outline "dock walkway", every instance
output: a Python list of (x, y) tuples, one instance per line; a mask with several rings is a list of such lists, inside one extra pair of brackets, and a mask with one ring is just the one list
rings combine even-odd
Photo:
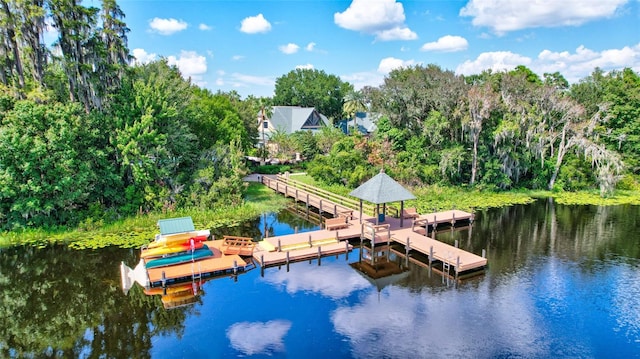
[[(351, 214), (348, 227), (335, 230), (325, 229), (314, 231), (266, 238), (257, 245), (252, 257), (264, 266), (276, 265), (291, 261), (308, 259), (326, 255), (349, 252), (352, 248), (347, 239), (367, 238), (372, 239), (365, 228), (374, 227), (375, 219), (364, 211), (361, 219), (356, 201), (327, 192), (280, 176), (275, 178), (265, 177), (261, 178), (262, 183), (278, 192), (314, 207), (320, 211), (338, 216), (346, 211)], [(473, 214), (458, 210), (439, 212), (420, 215), (415, 219), (401, 228), (401, 219), (388, 216), (379, 228), (384, 227), (387, 232), (382, 236), (373, 235), (373, 244), (393, 241), (405, 246), (406, 252), (415, 251), (428, 256), (430, 263), (434, 261), (441, 262), (447, 271), (450, 267), (457, 273), (465, 272), (484, 268), (487, 264), (486, 258), (434, 239), (427, 236), (429, 228), (435, 229), (439, 225), (444, 223), (454, 226), (460, 221), (469, 222), (473, 221)]]

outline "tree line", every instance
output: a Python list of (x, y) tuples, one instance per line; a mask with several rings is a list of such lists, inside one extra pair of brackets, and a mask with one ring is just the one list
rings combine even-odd
[[(606, 73), (597, 69), (590, 76), (571, 86), (558, 72), (540, 77), (522, 65), (513, 71), (461, 76), (433, 65), (394, 69), (379, 87), (366, 87), (357, 91), (337, 76), (314, 69), (296, 69), (277, 79), (273, 98), (242, 97), (235, 92), (215, 92), (195, 86), (164, 59), (142, 65), (133, 65), (128, 48), (125, 15), (114, 0), (102, 0), (99, 9), (73, 0), (0, 0), (0, 226), (4, 231), (36, 226), (74, 226), (86, 219), (108, 221), (136, 213), (191, 208), (205, 209), (220, 205), (236, 205), (242, 202), (245, 155), (258, 155), (258, 117), (274, 105), (314, 106), (335, 123), (362, 110), (378, 115), (377, 130), (369, 137), (352, 132), (347, 135), (332, 127), (317, 132), (277, 133), (270, 140), (278, 145), (271, 155), (288, 158), (302, 152), (309, 173), (327, 183), (360, 184), (382, 168), (405, 184), (417, 186), (436, 183), (494, 189), (535, 188), (572, 190), (598, 188), (605, 194), (616, 188), (634, 188), (639, 170), (640, 76), (630, 68)], [(51, 47), (43, 43), (43, 34), (48, 18), (59, 36)]]

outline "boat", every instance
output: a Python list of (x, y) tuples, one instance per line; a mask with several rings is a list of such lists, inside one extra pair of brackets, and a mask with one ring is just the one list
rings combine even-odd
[(179, 253), (202, 248), (204, 246), (204, 242), (200, 241), (196, 242), (195, 240), (187, 243), (182, 243), (165, 246), (156, 247), (152, 248), (142, 248), (141, 254), (141, 258), (151, 258), (164, 256), (174, 254), (179, 254)]
[(210, 230), (200, 230), (196, 231), (192, 231), (179, 233), (161, 235), (157, 235), (155, 240), (147, 245), (147, 248), (153, 248), (170, 246), (180, 244), (189, 243), (192, 239), (196, 242), (202, 242), (208, 240), (210, 234)]
[(152, 259), (146, 262), (145, 267), (148, 269), (153, 268), (173, 265), (183, 263), (213, 256), (213, 252), (209, 249), (207, 245), (203, 245), (203, 247), (194, 251), (176, 255), (163, 257), (162, 258)]

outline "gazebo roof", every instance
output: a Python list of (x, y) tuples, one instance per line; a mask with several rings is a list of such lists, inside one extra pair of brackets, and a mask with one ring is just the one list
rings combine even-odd
[(393, 179), (382, 171), (381, 172), (351, 192), (350, 195), (363, 200), (376, 204), (388, 203), (409, 200), (417, 198), (414, 195)]

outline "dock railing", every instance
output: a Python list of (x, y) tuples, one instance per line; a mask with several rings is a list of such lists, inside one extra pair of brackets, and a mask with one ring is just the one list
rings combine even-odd
[[(316, 197), (324, 199), (340, 205), (344, 207), (356, 210), (359, 210), (360, 206), (359, 200), (342, 196), (302, 182), (289, 178), (284, 175), (277, 175), (276, 180), (277, 181), (291, 188), (298, 189)], [(374, 215), (374, 206), (369, 203), (363, 202), (363, 213), (370, 215)], [(265, 176), (262, 179), (262, 183), (268, 185), (269, 178)]]

